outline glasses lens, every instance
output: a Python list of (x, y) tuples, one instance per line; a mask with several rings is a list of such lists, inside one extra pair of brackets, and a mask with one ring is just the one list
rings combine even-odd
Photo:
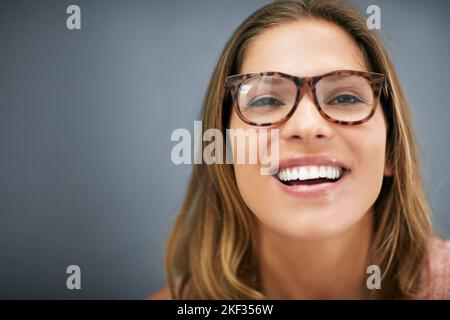
[(345, 121), (357, 121), (365, 119), (371, 112), (374, 105), (374, 95), (369, 81), (364, 77), (357, 75), (331, 75), (320, 80), (316, 86), (316, 91), (317, 99), (322, 109), (327, 115), (336, 120)]
[(266, 76), (261, 76), (248, 79), (241, 84), (238, 96), (238, 103), (239, 109), (242, 115), (246, 120), (254, 122), (258, 124), (267, 123), (275, 123), (286, 117), (293, 106), (295, 102), (297, 91), (295, 83), (289, 79), (280, 77)]

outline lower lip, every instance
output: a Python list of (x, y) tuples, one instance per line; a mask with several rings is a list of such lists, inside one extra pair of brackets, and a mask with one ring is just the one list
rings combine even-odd
[(335, 182), (331, 183), (332, 182), (323, 183), (312, 185), (295, 185), (289, 186), (284, 184), (280, 182), (274, 174), (273, 178), (280, 188), (290, 194), (296, 196), (306, 198), (312, 198), (324, 196), (330, 193), (335, 190), (345, 182), (350, 172), (349, 170), (344, 170), (343, 174), (340, 179)]

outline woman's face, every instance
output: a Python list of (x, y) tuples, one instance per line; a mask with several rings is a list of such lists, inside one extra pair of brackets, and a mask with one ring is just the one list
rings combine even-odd
[[(316, 109), (309, 90), (303, 96), (295, 112), (289, 120), (274, 128), (279, 130), (279, 158), (282, 165), (286, 159), (304, 156), (324, 155), (337, 159), (350, 170), (338, 186), (324, 193), (308, 196), (287, 190), (275, 176), (261, 175), (260, 164), (236, 164), (234, 168), (239, 190), (245, 202), (265, 228), (292, 239), (303, 240), (327, 239), (340, 235), (362, 221), (363, 216), (369, 213), (380, 191), (384, 174), (391, 174), (385, 166), (386, 124), (381, 105), (377, 106), (375, 114), (368, 122), (355, 126), (345, 126), (327, 121)], [(262, 33), (252, 41), (244, 58), (240, 73), (246, 73), (262, 71), (277, 71), (304, 77), (319, 75), (336, 70), (348, 70), (369, 71), (364, 62), (363, 56), (350, 36), (339, 27), (331, 23), (319, 20), (308, 19), (298, 22), (277, 26)], [(230, 129), (256, 129), (240, 120), (233, 108), (230, 125)]]

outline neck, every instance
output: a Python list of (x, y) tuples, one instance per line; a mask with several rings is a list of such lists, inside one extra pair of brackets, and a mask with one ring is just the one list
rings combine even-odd
[(325, 240), (305, 241), (298, 241), (286, 238), (278, 234), (259, 223), (257, 228), (259, 240), (257, 248), (260, 259), (260, 270), (263, 292), (267, 299), (363, 299), (368, 298), (368, 291), (366, 287), (366, 275), (367, 262), (372, 236), (372, 229), (373, 223), (371, 210), (353, 227), (337, 237)]

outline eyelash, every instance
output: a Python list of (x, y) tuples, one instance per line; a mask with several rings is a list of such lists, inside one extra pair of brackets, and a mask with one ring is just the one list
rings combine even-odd
[(284, 103), (277, 99), (273, 97), (263, 97), (256, 99), (247, 105), (249, 106), (248, 107), (262, 106), (255, 103), (262, 101), (260, 100), (268, 100), (276, 103), (267, 104), (269, 103), (264, 103), (261, 105), (266, 105), (277, 106), (284, 105)]
[(327, 104), (332, 104), (331, 102), (339, 98), (346, 97), (348, 98), (349, 97), (355, 100), (357, 100), (349, 103), (333, 103), (336, 104), (349, 104), (360, 103), (365, 102), (357, 96), (352, 94), (342, 94), (335, 97), (327, 102)]

